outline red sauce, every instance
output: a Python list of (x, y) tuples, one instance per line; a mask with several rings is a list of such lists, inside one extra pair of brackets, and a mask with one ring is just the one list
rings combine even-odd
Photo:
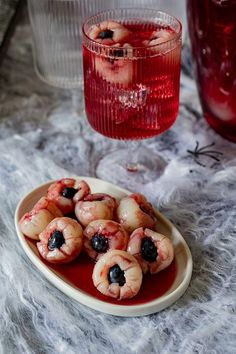
[[(174, 260), (168, 268), (155, 275), (149, 275), (151, 274), (144, 275), (142, 285), (140, 291), (134, 298), (125, 300), (118, 300), (105, 296), (98, 291), (93, 284), (92, 275), (94, 264), (87, 255), (81, 254), (78, 259), (68, 264), (55, 265), (42, 260), (48, 267), (50, 269), (55, 272), (68, 283), (91, 296), (106, 302), (118, 305), (129, 305), (129, 306), (142, 304), (156, 299), (160, 297), (168, 291), (172, 285), (176, 277), (177, 269), (176, 261)], [(30, 246), (37, 252), (33, 241), (27, 240)]]

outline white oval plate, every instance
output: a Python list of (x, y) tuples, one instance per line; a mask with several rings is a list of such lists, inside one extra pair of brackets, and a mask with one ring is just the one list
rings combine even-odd
[[(121, 316), (142, 316), (158, 312), (172, 304), (183, 295), (189, 284), (192, 272), (192, 257), (189, 249), (185, 241), (179, 232), (172, 223), (165, 218), (162, 214), (156, 211), (158, 226), (158, 231), (168, 236), (172, 241), (174, 245), (175, 255), (175, 260), (177, 269), (175, 278), (170, 288), (161, 296), (151, 301), (135, 305), (120, 305), (117, 300), (117, 305), (104, 301), (98, 299), (72, 285), (64, 279), (54, 270), (50, 268), (50, 264), (43, 263), (35, 247), (30, 243), (27, 240), (20, 230), (19, 225), (19, 221), (22, 216), (31, 209), (40, 198), (45, 195), (48, 188), (54, 181), (51, 181), (33, 190), (20, 201), (15, 212), (15, 225), (18, 237), (25, 252), (34, 265), (38, 268), (51, 283), (67, 295), (84, 305), (88, 306), (93, 309), (109, 314)], [(99, 192), (102, 193), (107, 193), (119, 199), (131, 193), (127, 190), (123, 189), (104, 181), (94, 178), (80, 176), (77, 178), (86, 180), (90, 186), (93, 193)]]

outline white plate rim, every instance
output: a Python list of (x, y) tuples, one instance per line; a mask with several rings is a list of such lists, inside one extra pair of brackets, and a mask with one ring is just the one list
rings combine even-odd
[[(18, 238), (23, 249), (26, 254), (31, 261), (46, 278), (51, 283), (68, 296), (72, 298), (80, 303), (98, 311), (113, 315), (125, 317), (142, 316), (158, 312), (169, 306), (178, 300), (185, 292), (191, 280), (193, 265), (191, 253), (187, 244), (183, 237), (174, 225), (162, 214), (156, 210), (155, 211), (159, 218), (171, 228), (173, 229), (175, 233), (180, 239), (187, 256), (186, 275), (181, 283), (177, 288), (167, 295), (163, 295), (149, 302), (142, 304), (129, 306), (109, 303), (93, 297), (76, 288), (69, 284), (57, 275), (43, 263), (41, 259), (35, 255), (35, 254), (28, 244), (25, 237), (20, 230), (18, 222), (19, 218), (19, 212), (22, 205), (30, 196), (36, 193), (40, 190), (46, 188), (57, 180), (51, 180), (38, 186), (25, 195), (19, 202), (16, 208), (14, 220)], [(90, 183), (95, 183), (98, 181), (106, 184), (108, 187), (113, 188), (122, 193), (131, 194), (131, 192), (113, 184), (96, 178), (83, 176), (73, 176), (72, 178), (82, 179)]]

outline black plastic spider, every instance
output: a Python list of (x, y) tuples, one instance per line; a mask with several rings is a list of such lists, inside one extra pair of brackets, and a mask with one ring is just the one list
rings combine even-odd
[(206, 156), (211, 158), (217, 162), (220, 162), (219, 156), (222, 155), (223, 155), (223, 153), (215, 150), (207, 150), (210, 148), (214, 146), (215, 145), (214, 141), (213, 143), (200, 148), (199, 147), (199, 143), (200, 142), (196, 141), (196, 146), (194, 150), (193, 151), (189, 150), (186, 151), (193, 156), (194, 161), (198, 164), (203, 167), (206, 167), (206, 165), (202, 164), (198, 159), (202, 156)]

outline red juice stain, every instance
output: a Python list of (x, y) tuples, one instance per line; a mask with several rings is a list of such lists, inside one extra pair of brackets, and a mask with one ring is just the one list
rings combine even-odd
[[(47, 267), (53, 271), (65, 281), (76, 288), (99, 300), (113, 304), (120, 305), (127, 305), (129, 306), (143, 304), (150, 301), (155, 300), (165, 294), (170, 288), (174, 282), (177, 271), (177, 266), (175, 258), (169, 267), (159, 273), (152, 275), (148, 274), (143, 276), (142, 286), (139, 292), (135, 297), (131, 299), (117, 300), (106, 296), (100, 293), (93, 284), (92, 277), (94, 262), (86, 255), (82, 253), (75, 261), (67, 264), (51, 264), (43, 260), (42, 260)], [(34, 242), (27, 239), (28, 242), (33, 249), (37, 252)], [(40, 258), (39, 253), (38, 256)]]

